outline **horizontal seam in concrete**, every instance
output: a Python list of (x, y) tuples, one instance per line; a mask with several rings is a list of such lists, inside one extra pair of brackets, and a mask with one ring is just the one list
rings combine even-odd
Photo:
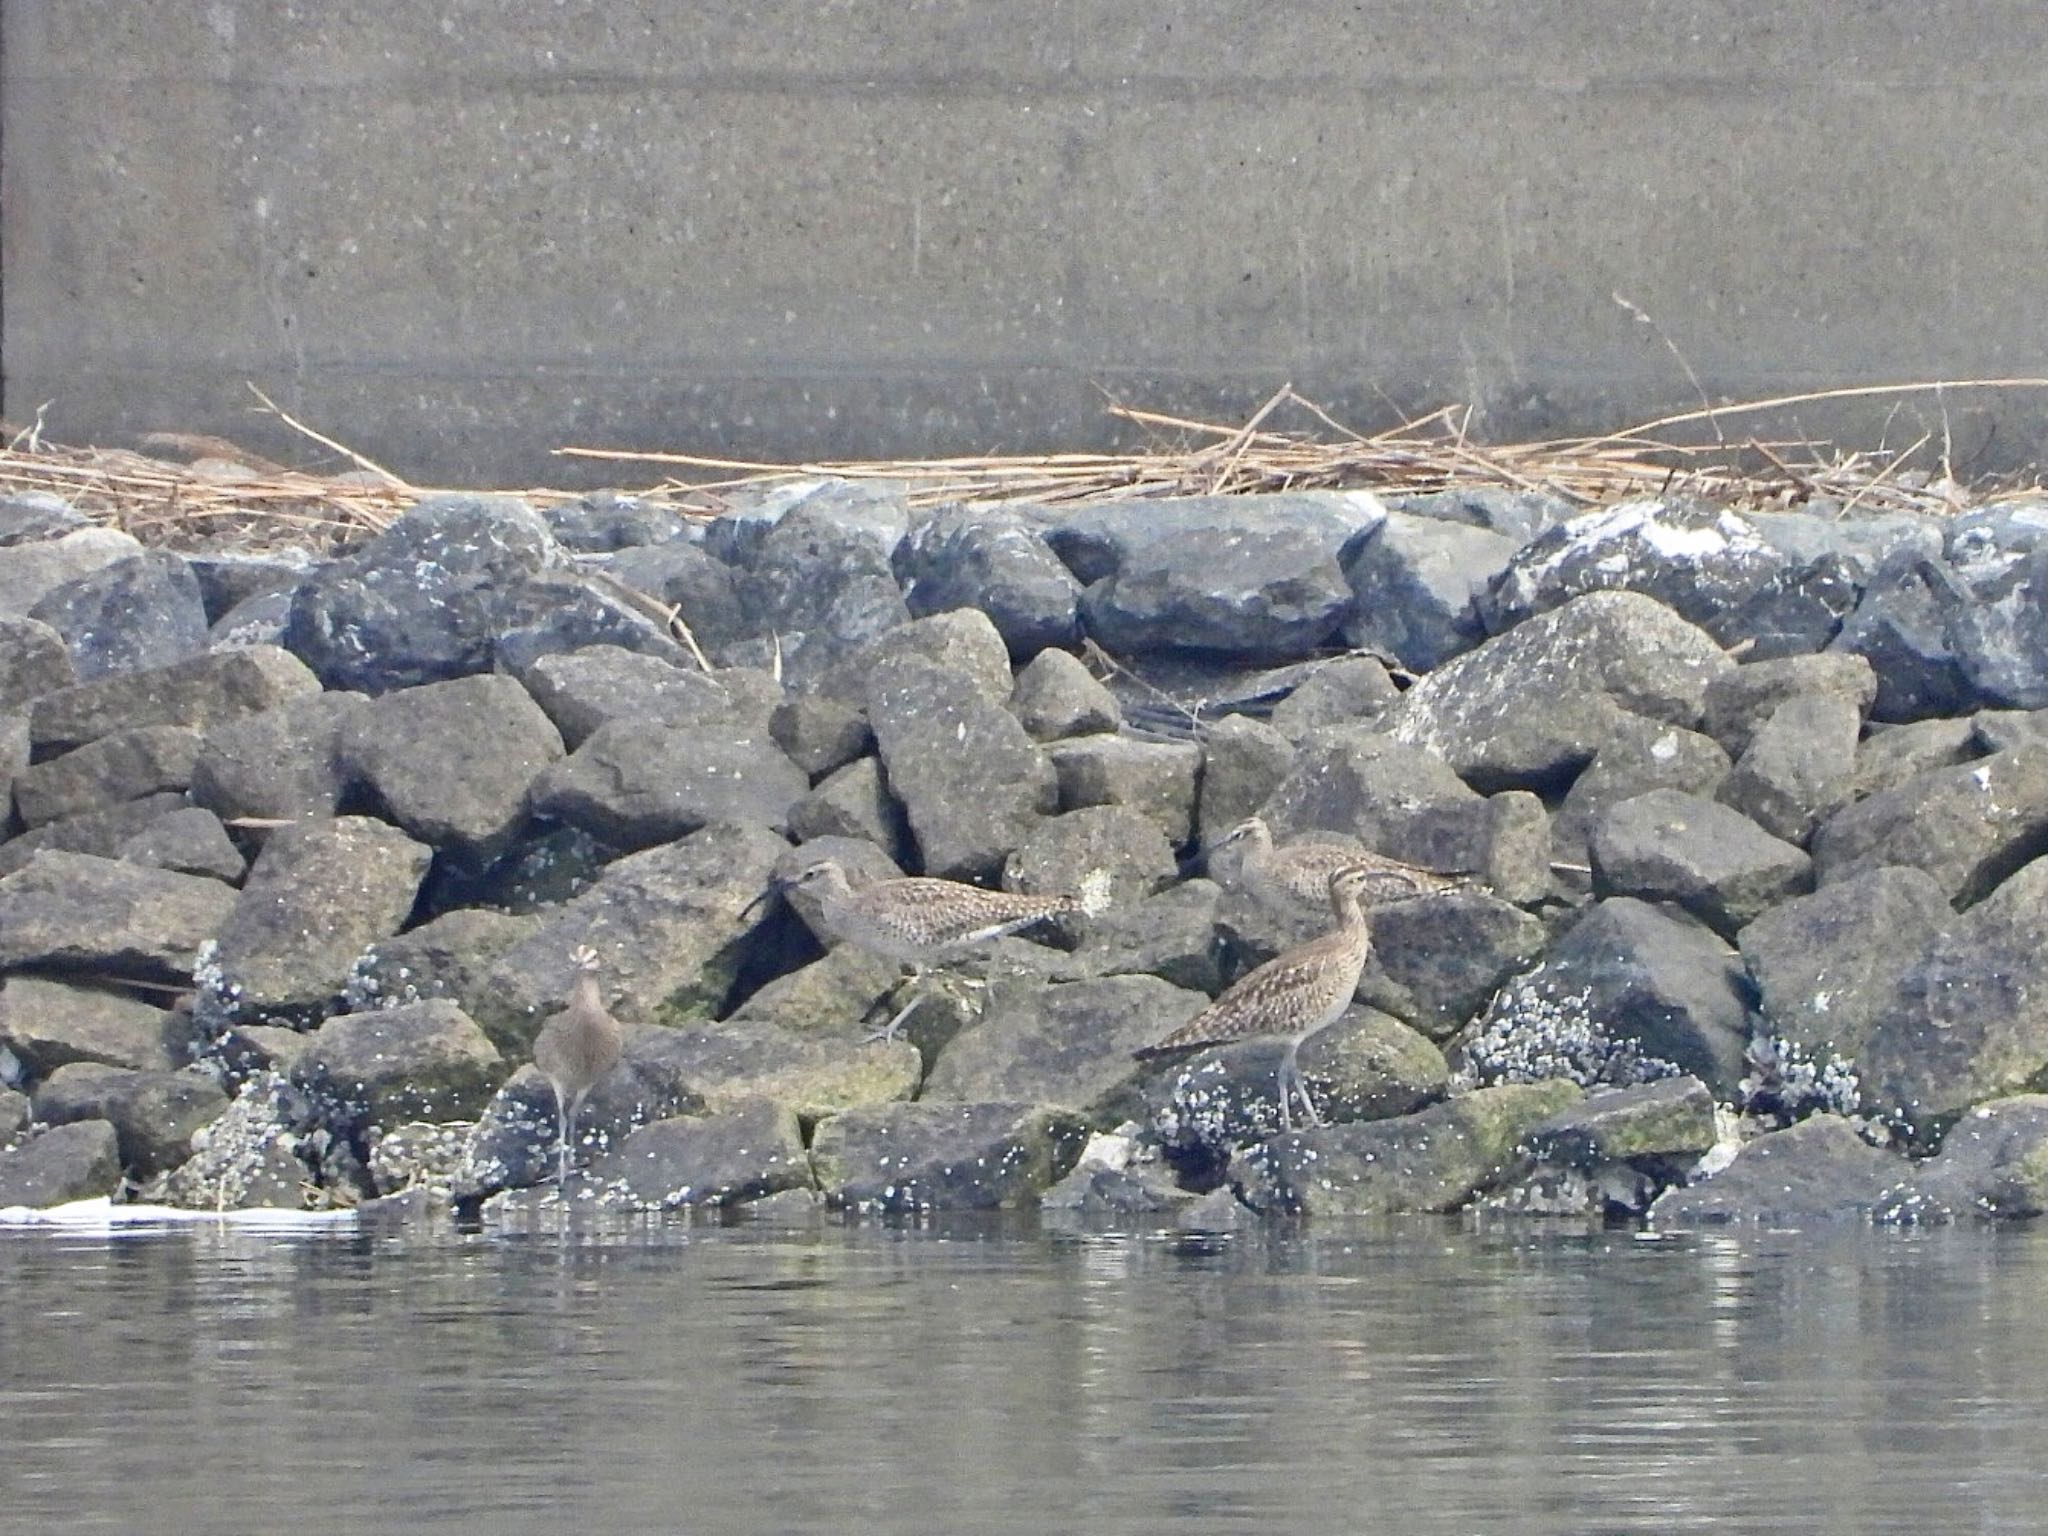
[[(1802, 73), (1728, 75), (1620, 74), (1564, 79), (1492, 73), (1370, 76), (1334, 75), (1217, 78), (1197, 75), (1041, 76), (966, 73), (837, 75), (760, 71), (450, 75), (417, 70), (346, 77), (249, 79), (208, 75), (142, 74), (114, 79), (99, 74), (9, 74), (6, 89), (64, 90), (102, 101), (110, 84), (179, 90), (210, 89), (237, 97), (347, 95), (386, 91), (422, 100), (684, 92), (701, 97), (787, 96), (876, 97), (940, 102), (1003, 99), (1102, 100), (1105, 96), (1199, 103), (1319, 100), (1338, 94), (1413, 100), (1441, 99), (1446, 91), (1569, 98), (1640, 93), (1665, 98), (1761, 97), (1783, 102), (1788, 86), (1799, 91), (1791, 109), (1808, 113), (1814, 101), (1830, 96), (1886, 96), (1900, 92), (1925, 93), (1932, 84), (1922, 76), (1820, 78)], [(2048, 95), (2048, 78), (1988, 82), (1961, 76), (1931, 82), (1947, 96), (2033, 100)]]

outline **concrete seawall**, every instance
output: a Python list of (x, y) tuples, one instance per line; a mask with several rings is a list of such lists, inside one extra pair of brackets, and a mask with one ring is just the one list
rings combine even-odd
[[(366, 0), (343, 11), (240, 0), (3, 0), (0, 153), (4, 153), (4, 412), (20, 420), (48, 400), (52, 436), (115, 443), (150, 427), (221, 431), (262, 450), (302, 455), (277, 424), (249, 416), (245, 380), (410, 477), (451, 481), (615, 480), (549, 458), (564, 441), (771, 456), (921, 454), (1112, 442), (1102, 398), (1236, 416), (1286, 381), (1366, 422), (1451, 399), (1473, 402), (1489, 434), (1605, 427), (1699, 400), (1674, 348), (1716, 398), (1873, 381), (2047, 372), (2048, 10), (2026, 3), (1636, 3), (1554, 0), (1133, 6), (1109, 0), (994, 3), (504, 6), (484, 0)], [(1954, 455), (1964, 470), (2040, 452), (2042, 393), (1947, 399)], [(1775, 424), (1875, 439), (1893, 406), (1885, 402)], [(1894, 441), (1943, 430), (1943, 404), (1923, 397), (1888, 424)]]

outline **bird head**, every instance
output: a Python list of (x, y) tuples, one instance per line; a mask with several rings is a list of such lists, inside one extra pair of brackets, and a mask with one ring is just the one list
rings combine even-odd
[(771, 878), (768, 887), (739, 914), (743, 920), (772, 899), (797, 890), (815, 890), (846, 881), (843, 869), (835, 859), (822, 858), (789, 875), (777, 875)]
[(600, 962), (597, 950), (585, 944), (573, 950), (570, 957), (573, 964), (579, 972), (594, 973), (599, 967)]

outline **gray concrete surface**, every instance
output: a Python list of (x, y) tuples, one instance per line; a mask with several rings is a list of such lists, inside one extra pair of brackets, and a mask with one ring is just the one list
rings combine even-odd
[[(1493, 435), (1618, 424), (1698, 399), (1669, 346), (1614, 298), (1638, 305), (1718, 398), (1875, 380), (2047, 373), (2048, 7), (2026, 0), (1384, 0), (1380, 1), (915, 0), (505, 4), (500, 1), (0, 0), (0, 261), (5, 414), (22, 419), (47, 400), (52, 435), (114, 443), (149, 427), (220, 431), (281, 454), (292, 440), (247, 410), (246, 380), (408, 476), (446, 481), (638, 480), (640, 471), (574, 471), (547, 454), (559, 442), (782, 456), (1047, 448), (1131, 439), (1100, 413), (1103, 394), (1164, 408), (1237, 415), (1286, 380), (1366, 422), (1446, 399), (1472, 402)], [(1964, 465), (2039, 450), (2044, 394), (1949, 400), (1947, 421)], [(1887, 402), (1795, 424), (1875, 438)], [(1942, 421), (1926, 399), (1888, 423), (1894, 440)]]

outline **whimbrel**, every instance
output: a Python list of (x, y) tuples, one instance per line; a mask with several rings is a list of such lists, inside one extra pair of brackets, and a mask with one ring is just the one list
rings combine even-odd
[(1264, 1036), (1283, 1036), (1288, 1044), (1276, 1076), (1283, 1128), (1292, 1129), (1292, 1099), (1298, 1095), (1311, 1125), (1323, 1124), (1299, 1071), (1298, 1054), (1303, 1041), (1337, 1019), (1351, 1002), (1371, 950), (1370, 929), (1361, 901), (1383, 876), (1376, 865), (1355, 863), (1337, 870), (1327, 881), (1326, 898), (1337, 918), (1337, 927), (1262, 964), (1235, 983), (1192, 1020), (1153, 1045), (1133, 1053), (1141, 1059)]
[[(828, 857), (777, 883), (776, 890), (802, 889), (816, 896), (828, 931), (859, 948), (910, 967), (913, 993), (928, 966), (962, 955), (976, 946), (1066, 913), (1099, 914), (1108, 904), (1110, 878), (1107, 870), (1090, 871), (1074, 894), (1032, 895), (989, 890), (965, 883), (930, 877), (896, 877), (853, 887), (839, 862)], [(916, 994), (874, 1038), (891, 1040), (921, 999)]]
[(1341, 870), (1355, 868), (1369, 872), (1360, 899), (1367, 910), (1422, 896), (1471, 887), (1472, 881), (1464, 875), (1440, 873), (1389, 857), (1334, 843), (1310, 841), (1275, 847), (1267, 822), (1256, 815), (1234, 826), (1207, 849), (1211, 856), (1230, 846), (1242, 849), (1238, 879), (1259, 901), (1274, 908), (1309, 913), (1327, 909), (1331, 878)]
[(621, 1059), (625, 1029), (604, 1007), (596, 977), (599, 956), (590, 947), (580, 947), (571, 954), (578, 971), (566, 1007), (548, 1018), (534, 1041), (531, 1059), (552, 1085), (557, 1100), (559, 1145), (559, 1183), (567, 1187), (575, 1118), (586, 1095)]

